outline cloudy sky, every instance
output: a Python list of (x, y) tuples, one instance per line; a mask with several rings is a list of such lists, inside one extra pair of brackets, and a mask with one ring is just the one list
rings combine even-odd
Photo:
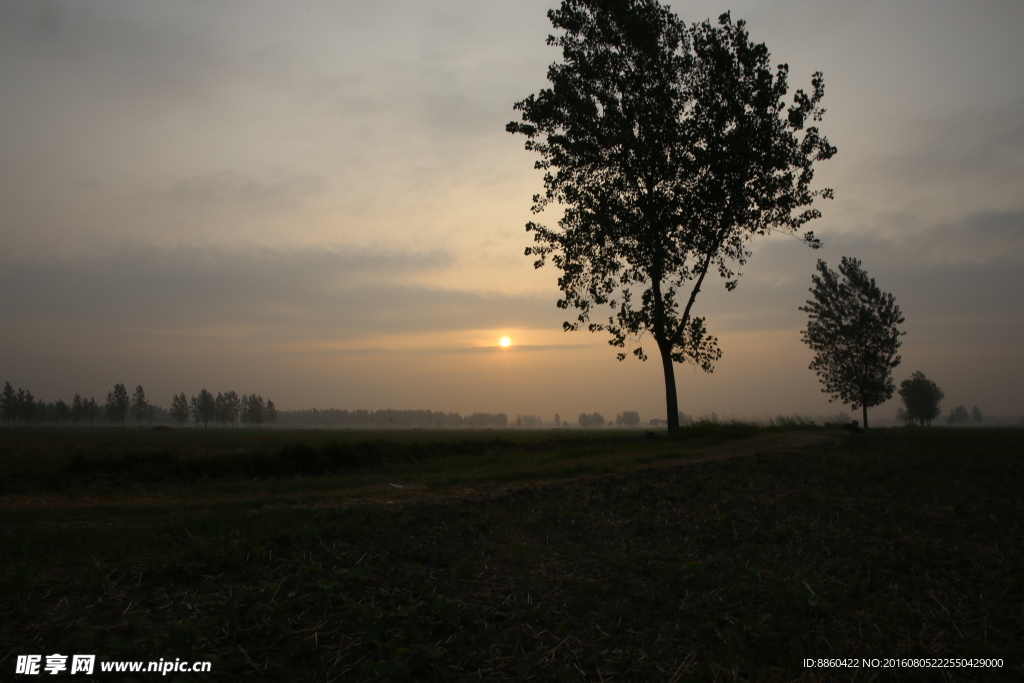
[[(143, 384), (152, 401), (167, 406), (173, 392), (258, 392), (284, 408), (420, 408), (569, 416), (637, 410), (645, 420), (663, 413), (662, 377), (657, 362), (618, 361), (602, 335), (562, 332), (555, 269), (534, 270), (524, 251), (531, 195), (542, 185), (521, 137), (505, 133), (514, 102), (545, 86), (546, 67), (561, 56), (545, 44), (551, 0), (379, 0), (371, 2), (0, 0), (0, 378), (50, 401), (80, 393), (102, 399), (113, 383)], [(707, 285), (697, 304), (725, 352), (713, 375), (678, 367), (680, 409), (695, 415), (833, 414), (799, 338), (814, 262), (854, 255), (901, 306), (907, 321), (897, 382), (919, 369), (945, 389), (944, 410), (961, 403), (987, 414), (1024, 414), (1024, 294), (1024, 41), (1024, 4), (1016, 0), (761, 1), (724, 4), (702, 1), (671, 4), (684, 21), (702, 21), (730, 9), (790, 72), (793, 87), (807, 87), (815, 69), (826, 75), (824, 132), (840, 151), (817, 172), (818, 186), (836, 189), (813, 228), (825, 247), (815, 252), (784, 236), (757, 241), (737, 291)], [(872, 411), (880, 419), (895, 415), (896, 400)], [(505, 351), (495, 345), (504, 334), (515, 343)]]

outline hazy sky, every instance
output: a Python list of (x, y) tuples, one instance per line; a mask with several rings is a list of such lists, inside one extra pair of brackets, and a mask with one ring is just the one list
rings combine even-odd
[[(378, 0), (371, 2), (0, 0), (0, 377), (49, 401), (79, 393), (102, 400), (112, 383), (143, 384), (152, 401), (167, 406), (173, 392), (258, 392), (283, 407), (404, 408), (575, 416), (580, 412), (638, 410), (643, 419), (663, 415), (664, 397), (658, 362), (618, 361), (603, 335), (562, 332), (555, 269), (534, 270), (524, 251), (531, 195), (543, 184), (521, 137), (505, 133), (514, 102), (546, 86), (546, 69), (561, 53), (545, 44), (553, 0)], [(839, 153), (818, 167), (817, 186), (836, 190), (813, 229), (825, 246), (816, 252), (785, 236), (757, 240), (737, 291), (726, 293), (720, 280), (706, 287), (697, 304), (725, 353), (713, 375), (678, 366), (680, 406), (687, 413), (744, 416), (835, 413), (808, 366), (812, 354), (800, 341), (807, 290), (818, 257), (837, 268), (841, 255), (857, 257), (882, 288), (894, 294), (908, 321), (897, 382), (919, 369), (945, 389), (944, 412), (960, 402), (991, 414), (1024, 414), (1024, 77), (1023, 4), (1017, 0), (748, 1), (735, 3), (679, 2), (671, 6), (688, 23), (732, 11), (790, 72), (792, 87), (808, 87), (813, 70), (826, 74), (824, 131)], [(891, 419), (899, 398), (871, 412)], [(495, 346), (504, 334), (515, 342), (507, 351)]]

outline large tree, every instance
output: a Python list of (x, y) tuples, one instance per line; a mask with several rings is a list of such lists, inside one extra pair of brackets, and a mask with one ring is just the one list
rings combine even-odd
[[(564, 322), (564, 329), (608, 330), (611, 344), (646, 360), (640, 337), (650, 334), (659, 350), (663, 366), (669, 431), (678, 431), (678, 408), (673, 363), (691, 361), (709, 373), (722, 354), (701, 317), (694, 315), (694, 302), (710, 270), (716, 270), (731, 291), (749, 254), (747, 243), (755, 236), (777, 231), (793, 234), (820, 213), (809, 207), (816, 196), (831, 197), (831, 190), (811, 191), (812, 162), (830, 158), (836, 151), (811, 123), (822, 117), (823, 76), (815, 72), (810, 93), (798, 90), (789, 109), (783, 101), (788, 89), (786, 64), (772, 68), (767, 47), (750, 41), (744, 24), (723, 13), (716, 27), (709, 22), (688, 26), (655, 0), (566, 0), (547, 16), (562, 35), (549, 37), (548, 44), (562, 48), (563, 61), (548, 68), (551, 87), (516, 103), (523, 122), (510, 122), (506, 130), (527, 136), (526, 148), (541, 155), (535, 166), (544, 171), (545, 192), (534, 197), (535, 214), (554, 202), (565, 208), (556, 230), (528, 222), (536, 244), (526, 250), (539, 269), (549, 258), (561, 272), (559, 309), (577, 309), (576, 320)], [(612, 309), (606, 323), (591, 322), (592, 310), (602, 304)], [(809, 231), (801, 237), (813, 247), (820, 245)]]
[(867, 409), (880, 404), (892, 397), (895, 387), (890, 373), (902, 361), (897, 352), (902, 343), (898, 340), (904, 333), (897, 328), (904, 320), (892, 294), (884, 293), (861, 267), (861, 262), (855, 258), (842, 257), (838, 272), (832, 271), (822, 259), (817, 262), (818, 275), (812, 276), (811, 298), (799, 310), (809, 313), (808, 327), (803, 332), (803, 341), (816, 353), (809, 369), (814, 370), (824, 386), (821, 392), (831, 394), (830, 401), (840, 399), (843, 403), (862, 408), (864, 429), (868, 427)]

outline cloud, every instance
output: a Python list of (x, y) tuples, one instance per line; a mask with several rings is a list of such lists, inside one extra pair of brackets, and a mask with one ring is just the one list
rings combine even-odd
[(62, 322), (110, 326), (112, 331), (123, 328), (153, 328), (181, 331), (230, 326), (258, 330), (263, 337), (294, 338), (302, 335), (337, 339), (384, 334), (400, 334), (510, 326), (559, 326), (552, 297), (465, 291), (416, 285), (415, 276), (451, 267), (454, 258), (445, 250), (414, 252), (326, 249), (212, 251), (186, 247), (167, 249), (141, 248), (124, 249), (110, 257), (42, 262), (0, 261), (0, 316), (9, 321)]
[(236, 205), (244, 205), (258, 209), (275, 208), (281, 209), (293, 207), (298, 200), (322, 190), (326, 185), (323, 179), (307, 174), (293, 174), (268, 180), (264, 180), (228, 171), (217, 173), (197, 175), (174, 182), (165, 196), (173, 203)]

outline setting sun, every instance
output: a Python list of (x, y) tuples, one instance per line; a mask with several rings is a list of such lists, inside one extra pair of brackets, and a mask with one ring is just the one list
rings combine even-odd
[(509, 337), (505, 336), (506, 337), (502, 337), (499, 341), (499, 344), (503, 347), (507, 347), (511, 345), (511, 340)]

